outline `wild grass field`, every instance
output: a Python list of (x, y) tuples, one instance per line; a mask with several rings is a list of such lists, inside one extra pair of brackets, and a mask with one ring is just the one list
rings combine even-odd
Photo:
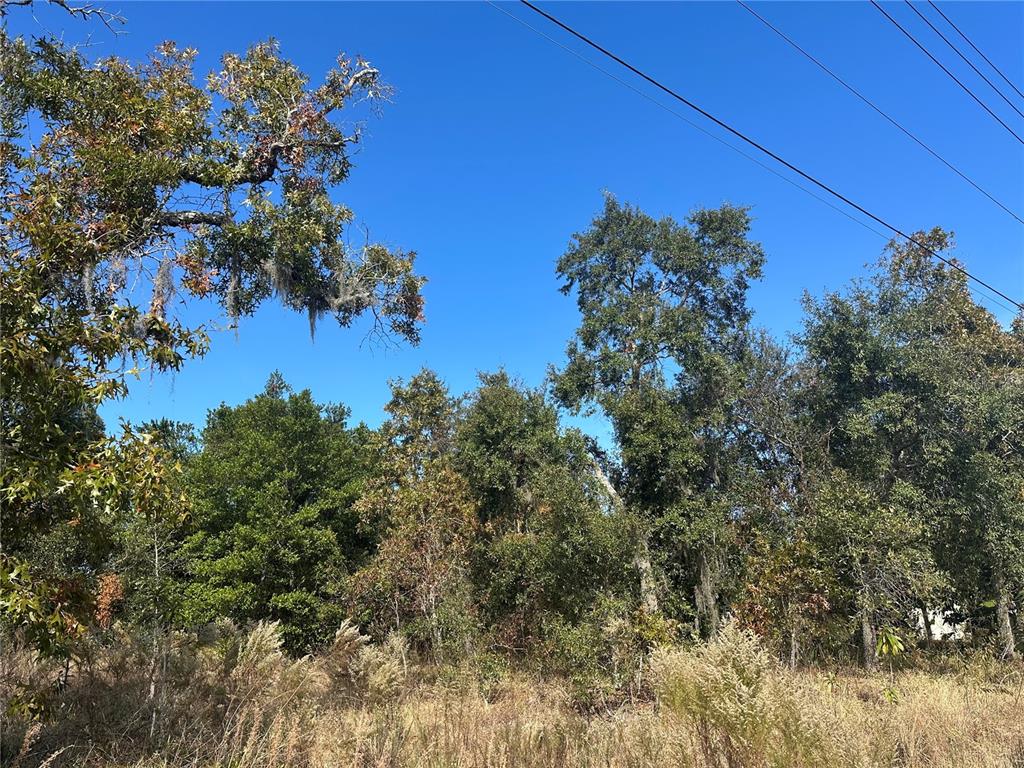
[[(294, 660), (282, 653), (276, 626), (264, 623), (247, 634), (227, 630), (202, 645), (169, 642), (155, 667), (145, 648), (129, 644), (103, 653), (71, 673), (51, 703), (59, 714), (44, 725), (8, 715), (3, 722), (3, 765), (19, 768), (46, 766), (230, 766), (237, 768), (289, 766), (622, 766), (690, 766), (736, 768), (805, 766), (1024, 767), (1024, 668), (986, 661), (982, 656), (958, 657), (872, 675), (852, 670), (788, 670), (766, 653), (753, 636), (729, 625), (712, 644), (656, 650), (627, 692), (594, 697), (585, 707), (569, 682), (477, 668), (415, 664), (401, 641), (374, 646), (350, 626), (342, 630), (327, 654)], [(13, 681), (43, 674), (24, 653), (10, 651), (3, 656), (3, 695), (13, 695)]]

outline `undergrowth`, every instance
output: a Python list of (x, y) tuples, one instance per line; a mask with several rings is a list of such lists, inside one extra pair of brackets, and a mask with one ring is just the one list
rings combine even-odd
[[(264, 622), (245, 633), (225, 622), (196, 637), (120, 638), (94, 650), (45, 693), (46, 716), (34, 719), (12, 707), (2, 721), (0, 764), (17, 768), (69, 766), (218, 766), (240, 768), (327, 766), (500, 766), (691, 766), (695, 768), (776, 768), (810, 766), (1024, 768), (1024, 675), (1019, 667), (971, 661), (942, 671), (904, 669), (893, 678), (842, 671), (783, 669), (752, 635), (729, 625), (712, 644), (657, 649), (648, 662), (646, 694), (602, 705), (578, 697), (571, 681), (490, 668), (482, 677), (477, 667), (443, 670), (417, 662), (399, 637), (373, 645), (350, 624), (342, 625), (329, 649), (318, 655), (293, 660), (282, 651), (279, 627)], [(8, 644), (0, 658), (0, 692), (9, 704), (51, 677), (55, 670)]]

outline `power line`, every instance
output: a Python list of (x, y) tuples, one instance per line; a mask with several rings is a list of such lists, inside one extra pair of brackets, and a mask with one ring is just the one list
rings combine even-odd
[(564, 44), (506, 10), (492, 0), (487, 0), (488, 4), (523, 26), (544, 38), (589, 66), (642, 97), (668, 113), (678, 118), (705, 135), (760, 167), (871, 232), (883, 238), (889, 238), (886, 234), (864, 222), (820, 195), (805, 187), (748, 153), (721, 138), (684, 115), (659, 101), (641, 89), (591, 61)]
[(909, 39), (934, 63), (939, 67), (981, 106), (991, 116), (1019, 142), (1024, 144), (1024, 140), (997, 115), (967, 86), (960, 80), (946, 67), (922, 44), (905, 28), (895, 19), (875, 0), (870, 0), (873, 6), (881, 13)]
[[(555, 45), (590, 67), (637, 94), (661, 109), (681, 120), (702, 133), (823, 204), (884, 240), (889, 240), (890, 236), (870, 225), (818, 194), (790, 178), (748, 153), (721, 138), (679, 112), (659, 101), (648, 93), (588, 59), (578, 52), (503, 8), (492, 0), (487, 0), (488, 4), (521, 25)], [(1012, 307), (983, 289), (967, 285), (977, 295), (1010, 312), (1015, 311)]]
[(969, 184), (1019, 222), (1024, 225), (1024, 219), (997, 199), (900, 123), (884, 111), (854, 87), (838, 75), (756, 11), (743, 0), (736, 0), (741, 6), (791, 46), (807, 58), (867, 105)]
[(938, 260), (1009, 302), (1020, 311), (1024, 311), (1024, 304), (1020, 303), (982, 279), (975, 276), (959, 265), (848, 198), (829, 186), (687, 99), (602, 46), (527, 0), (519, 0), (522, 4), (659, 89), (771, 158), (872, 220), (928, 253)]
[(906, 3), (917, 16), (918, 16), (977, 74), (1021, 117), (1024, 118), (1024, 113), (994, 84), (989, 80), (987, 76), (983, 73), (923, 14), (909, 0), (905, 0)]
[(960, 28), (943, 12), (933, 0), (928, 0), (930, 6), (951, 26), (992, 69), (999, 74), (1008, 85), (1022, 98), (1024, 98), (1024, 93), (984, 54)]

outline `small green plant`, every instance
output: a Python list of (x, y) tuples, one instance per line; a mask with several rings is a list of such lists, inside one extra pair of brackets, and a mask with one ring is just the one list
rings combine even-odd
[(893, 627), (886, 627), (879, 630), (876, 646), (876, 652), (879, 657), (888, 659), (890, 679), (890, 686), (894, 685), (894, 674), (893, 661), (905, 651), (905, 645), (899, 633)]
[(882, 688), (882, 698), (888, 703), (894, 705), (900, 702), (900, 693), (898, 689), (890, 684)]

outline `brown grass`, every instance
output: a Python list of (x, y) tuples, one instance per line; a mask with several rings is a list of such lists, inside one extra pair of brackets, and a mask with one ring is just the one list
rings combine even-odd
[[(461, 768), (552, 766), (751, 768), (815, 766), (872, 766), (986, 768), (1024, 768), (1024, 677), (1020, 668), (980, 663), (954, 673), (898, 672), (895, 676), (782, 670), (746, 635), (730, 628), (717, 643), (695, 649), (660, 651), (652, 661), (652, 697), (597, 712), (579, 709), (561, 683), (513, 675), (485, 688), (470, 674), (437, 675), (435, 670), (406, 666), (407, 650), (397, 641), (375, 648), (348, 629), (324, 658), (291, 661), (281, 654), (273, 628), (264, 626), (247, 636), (227, 634), (210, 647), (170, 650), (155, 727), (146, 664), (125, 664), (136, 651), (124, 648), (74, 675), (55, 703), (55, 718), (41, 728), (9, 716), (3, 723), (4, 766), (230, 766), (234, 768), (403, 766)], [(6, 698), (13, 675), (40, 674), (27, 657), (9, 654), (0, 662)]]

